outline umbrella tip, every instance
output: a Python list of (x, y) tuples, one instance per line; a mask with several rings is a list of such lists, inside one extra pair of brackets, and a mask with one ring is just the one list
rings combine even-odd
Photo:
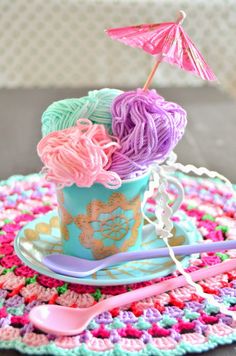
[(177, 24), (182, 25), (182, 24), (185, 19), (187, 15), (186, 14), (183, 10), (181, 10), (178, 12), (178, 16), (176, 22)]

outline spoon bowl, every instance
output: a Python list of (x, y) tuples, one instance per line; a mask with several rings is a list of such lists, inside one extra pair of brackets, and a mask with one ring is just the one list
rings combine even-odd
[(76, 334), (82, 332), (87, 326), (90, 321), (93, 317), (92, 308), (71, 308), (62, 306), (54, 305), (41, 305), (36, 308), (33, 308), (30, 313), (30, 319), (33, 320), (34, 325), (39, 329), (45, 332), (50, 333), (52, 332), (57, 335), (71, 335), (71, 330), (76, 330)]

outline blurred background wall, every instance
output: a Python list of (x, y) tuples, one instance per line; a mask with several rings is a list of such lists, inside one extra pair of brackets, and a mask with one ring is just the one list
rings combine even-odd
[(40, 136), (40, 122), (41, 114), (52, 101), (68, 97), (79, 97), (86, 94), (88, 90), (103, 87), (113, 87), (128, 89), (142, 86), (155, 60), (151, 56), (139, 50), (127, 47), (108, 38), (104, 33), (104, 28), (117, 27), (142, 23), (169, 21), (175, 20), (177, 11), (181, 9), (187, 13), (184, 28), (199, 48), (219, 79), (218, 83), (210, 84), (163, 62), (153, 81), (153, 86), (167, 99), (181, 104), (189, 111), (188, 126), (185, 137), (178, 147), (179, 160), (184, 163), (192, 163), (206, 166), (211, 169), (216, 169), (236, 182), (235, 163), (235, 153), (236, 71), (236, 0), (230, 0), (88, 0), (0, 0), (0, 141), (0, 179), (13, 174), (24, 174), (39, 170), (41, 165), (37, 157), (35, 148)]

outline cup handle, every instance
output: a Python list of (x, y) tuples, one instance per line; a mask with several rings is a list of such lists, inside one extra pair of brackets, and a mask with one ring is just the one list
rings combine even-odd
[(175, 178), (171, 176), (169, 176), (166, 178), (168, 182), (174, 184), (176, 186), (178, 193), (178, 195), (173, 204), (171, 208), (172, 208), (173, 214), (178, 210), (182, 203), (184, 199), (184, 191), (183, 187), (179, 181)]

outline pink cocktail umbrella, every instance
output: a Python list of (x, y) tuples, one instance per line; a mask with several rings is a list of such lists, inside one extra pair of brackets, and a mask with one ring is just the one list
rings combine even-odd
[(158, 59), (149, 75), (143, 89), (146, 90), (150, 84), (151, 81), (160, 62), (164, 61), (177, 66), (198, 76), (205, 80), (216, 80), (216, 77), (210, 67), (208, 66), (203, 57), (192, 41), (181, 26), (186, 16), (185, 11), (180, 11), (176, 22), (169, 22), (157, 24), (145, 24), (134, 26), (120, 28), (108, 29), (105, 31), (111, 38), (119, 41), (127, 45), (140, 48)]

